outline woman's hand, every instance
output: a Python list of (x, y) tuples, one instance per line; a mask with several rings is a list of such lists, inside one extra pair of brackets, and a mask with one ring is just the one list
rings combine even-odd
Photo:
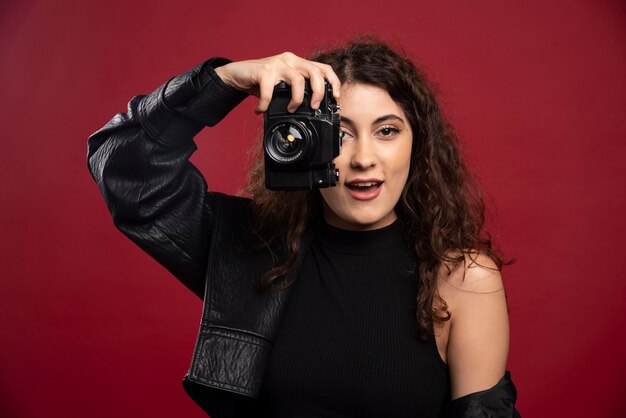
[(304, 93), (305, 79), (309, 79), (312, 88), (311, 107), (317, 110), (324, 95), (324, 79), (327, 79), (332, 87), (333, 95), (338, 100), (340, 93), (341, 83), (330, 65), (307, 60), (288, 52), (262, 59), (233, 62), (217, 68), (216, 73), (225, 83), (238, 90), (246, 92), (259, 98), (259, 102), (255, 110), (256, 113), (261, 113), (267, 110), (272, 97), (274, 86), (283, 80), (291, 86), (292, 97), (288, 107), (288, 112), (294, 112), (303, 101)]

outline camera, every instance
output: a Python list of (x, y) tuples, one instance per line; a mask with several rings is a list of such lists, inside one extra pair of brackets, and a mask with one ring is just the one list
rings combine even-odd
[(272, 99), (264, 116), (264, 140), (265, 187), (272, 190), (308, 190), (335, 186), (338, 179), (339, 173), (332, 161), (339, 155), (341, 146), (340, 131), (340, 117), (337, 111), (341, 109), (333, 97), (331, 85), (325, 79), (324, 95), (318, 110), (313, 110), (310, 106), (312, 92), (309, 80), (305, 82), (304, 100), (294, 113), (289, 113), (286, 108), (291, 99), (291, 87), (283, 81), (275, 86)]

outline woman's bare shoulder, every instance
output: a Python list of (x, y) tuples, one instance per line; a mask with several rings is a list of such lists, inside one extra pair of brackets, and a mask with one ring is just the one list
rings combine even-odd
[(509, 337), (508, 317), (505, 294), (501, 274), (494, 260), (484, 253), (476, 252), (464, 252), (460, 262), (455, 265), (442, 266), (439, 277), (438, 290), (441, 297), (445, 300), (451, 315), (448, 340), (446, 350), (451, 379), (453, 399), (470, 393), (489, 388), (496, 384), (504, 372), (508, 355)]
[(450, 297), (471, 297), (471, 294), (490, 294), (504, 291), (504, 287), (500, 271), (495, 261), (485, 253), (476, 251), (456, 251), (449, 254), (450, 259), (460, 259), (458, 262), (447, 261), (440, 266), (438, 278), (438, 289), (442, 298), (444, 293)]

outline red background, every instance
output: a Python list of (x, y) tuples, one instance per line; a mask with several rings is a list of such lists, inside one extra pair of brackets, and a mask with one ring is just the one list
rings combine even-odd
[[(357, 33), (374, 33), (403, 46), (425, 66), (439, 87), (441, 103), (461, 136), (465, 153), (498, 210), (493, 232), (508, 255), (517, 256), (518, 262), (504, 271), (509, 296), (512, 337), (509, 366), (519, 391), (518, 408), (525, 417), (622, 417), (626, 344), (624, 258), (625, 225), (624, 160), (626, 145), (626, 5), (620, 1), (574, 0), (465, 2), (316, 2), (304, 7), (297, 1), (153, 2), (59, 0), (0, 3), (1, 196), (0, 381), (0, 415), (8, 417), (200, 417), (204, 415), (185, 395), (179, 382), (189, 366), (202, 303), (115, 229), (85, 163), (87, 136), (124, 108), (132, 95), (149, 92), (167, 79), (214, 54), (236, 59), (260, 57), (288, 50), (306, 55), (316, 46)], [(243, 184), (246, 151), (256, 134), (261, 120), (253, 114), (254, 101), (250, 98), (217, 127), (201, 133), (193, 160), (201, 168), (213, 189), (233, 193)]]

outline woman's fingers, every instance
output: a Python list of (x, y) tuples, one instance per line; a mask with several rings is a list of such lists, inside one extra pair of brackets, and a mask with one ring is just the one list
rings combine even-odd
[(289, 79), (284, 81), (291, 86), (291, 92), (292, 98), (288, 105), (287, 110), (290, 112), (294, 112), (302, 103), (304, 99), (305, 79), (299, 72), (294, 70)]
[(278, 56), (285, 65), (281, 69), (283, 72), (281, 79), (290, 85), (292, 98), (288, 105), (288, 111), (293, 112), (301, 105), (304, 99), (305, 79), (309, 79), (312, 87), (312, 95), (310, 103), (312, 108), (317, 108), (323, 96), (323, 77), (320, 70), (308, 60), (301, 58), (290, 52), (286, 52)]
[(291, 66), (299, 70), (302, 75), (310, 81), (312, 92), (311, 103), (311, 107), (315, 109), (319, 107), (319, 105), (324, 95), (325, 91), (324, 79), (327, 79), (331, 86), (333, 92), (333, 96), (337, 99), (340, 95), (341, 82), (330, 65), (307, 60), (296, 56), (290, 53), (286, 53), (281, 55), (286, 62)]
[(311, 108), (318, 109), (321, 101), (323, 99), (325, 87), (324, 79), (324, 75), (322, 71), (316, 66), (312, 64), (312, 68), (309, 73), (309, 78), (312, 91), (311, 102)]
[(259, 81), (259, 101), (255, 109), (255, 113), (261, 113), (265, 112), (268, 108), (273, 95), (274, 87), (277, 83), (273, 77), (262, 77)]
[(258, 60), (243, 61), (230, 63), (216, 69), (216, 73), (228, 84), (235, 88), (258, 96), (260, 100), (254, 112), (260, 113), (265, 112), (268, 108), (273, 95), (274, 86), (283, 80), (291, 86), (291, 100), (288, 105), (288, 110), (293, 113), (302, 103), (304, 99), (305, 79), (309, 79), (312, 91), (310, 103), (313, 109), (317, 109), (325, 93), (324, 79), (328, 80), (332, 88), (334, 97), (339, 98), (340, 82), (330, 65), (305, 60), (288, 51), (282, 54)]
[(312, 61), (312, 63), (320, 69), (322, 73), (324, 78), (330, 83), (333, 92), (333, 96), (337, 99), (340, 97), (341, 83), (338, 77), (330, 65), (316, 62)]
[(264, 112), (268, 109), (273, 93), (274, 88), (279, 82), (284, 81), (291, 86), (291, 92), (292, 98), (288, 105), (288, 111), (293, 112), (301, 105), (304, 99), (305, 82), (305, 78), (300, 72), (289, 66), (285, 66), (275, 73), (271, 72), (260, 78), (259, 87), (260, 91), (259, 98), (259, 103), (254, 111), (260, 113)]

